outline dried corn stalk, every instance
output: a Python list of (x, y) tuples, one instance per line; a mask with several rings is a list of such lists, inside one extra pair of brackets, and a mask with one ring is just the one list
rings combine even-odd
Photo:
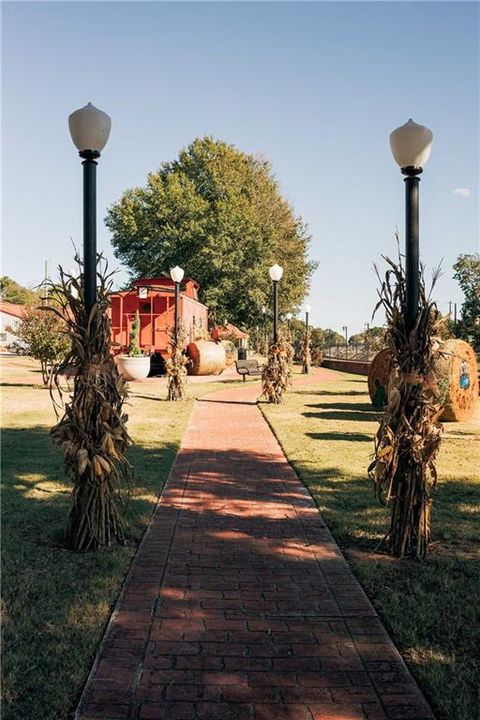
[[(431, 495), (438, 479), (434, 462), (439, 449), (443, 427), (439, 421), (442, 409), (438, 402), (438, 393), (434, 367), (435, 358), (440, 349), (438, 336), (441, 318), (435, 304), (426, 296), (423, 272), (421, 273), (419, 310), (415, 329), (408, 337), (405, 326), (406, 293), (405, 274), (400, 258), (398, 265), (384, 257), (389, 266), (381, 286), (377, 308), (383, 306), (387, 321), (386, 341), (392, 354), (392, 370), (388, 386), (387, 403), (375, 441), (375, 457), (368, 470), (374, 482), (377, 497), (391, 508), (391, 520), (388, 535), (390, 552), (397, 557), (407, 556), (421, 558), (426, 556), (431, 533)], [(438, 270), (433, 277), (432, 290), (438, 277)]]
[(293, 351), (291, 344), (284, 335), (280, 332), (277, 343), (273, 343), (269, 349), (267, 358), (267, 362), (262, 372), (262, 397), (266, 397), (268, 402), (278, 404), (283, 403), (283, 393), (291, 386), (292, 380), (292, 373)]
[[(63, 416), (51, 430), (53, 441), (64, 449), (66, 473), (73, 479), (72, 502), (66, 535), (68, 544), (75, 550), (84, 551), (124, 540), (125, 522), (122, 516), (121, 486), (129, 482), (130, 466), (124, 454), (131, 441), (126, 430), (127, 415), (121, 413), (126, 394), (126, 386), (114, 363), (110, 350), (110, 322), (106, 314), (109, 302), (113, 273), (108, 274), (106, 261), (102, 270), (97, 273), (99, 284), (96, 303), (87, 317), (81, 280), (60, 270), (60, 283), (51, 286), (56, 306), (45, 309), (58, 315), (66, 322), (68, 335), (72, 344), (70, 353), (53, 378), (51, 392), (58, 418), (63, 410)], [(65, 401), (60, 379), (65, 375), (74, 379), (73, 393)], [(80, 277), (81, 263), (77, 256)]]
[(185, 333), (180, 325), (176, 338), (173, 328), (170, 332), (170, 336), (171, 356), (166, 360), (167, 382), (167, 399), (170, 401), (177, 401), (185, 399), (187, 378), (187, 366), (191, 361), (182, 351), (185, 339)]

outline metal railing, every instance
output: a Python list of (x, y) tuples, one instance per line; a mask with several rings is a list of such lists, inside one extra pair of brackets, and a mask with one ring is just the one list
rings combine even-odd
[(323, 349), (323, 357), (326, 359), (343, 359), (361, 361), (366, 362), (372, 360), (378, 351), (367, 344), (337, 344), (335, 345), (325, 346)]

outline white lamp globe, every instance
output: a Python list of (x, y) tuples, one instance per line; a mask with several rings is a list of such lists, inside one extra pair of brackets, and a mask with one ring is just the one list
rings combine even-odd
[(111, 118), (104, 112), (93, 106), (92, 103), (88, 103), (86, 106), (74, 112), (70, 115), (68, 120), (70, 133), (74, 144), (80, 152), (91, 151), (100, 153), (106, 144), (108, 140), (111, 128)]
[(407, 123), (395, 129), (390, 135), (390, 145), (393, 157), (402, 170), (407, 168), (422, 169), (430, 157), (433, 139), (433, 133), (427, 127), (420, 125), (409, 119)]
[(307, 303), (304, 306), (304, 310), (307, 314), (311, 312), (311, 305)]
[(274, 281), (278, 282), (282, 278), (283, 272), (283, 268), (277, 264), (272, 265), (269, 269), (270, 278)]
[(178, 266), (176, 266), (170, 270), (170, 275), (172, 280), (176, 283), (180, 283), (182, 280), (184, 276), (184, 270)]
[(289, 321), (291, 320), (293, 316), (291, 312), (289, 312), (286, 314), (286, 318), (288, 322)]

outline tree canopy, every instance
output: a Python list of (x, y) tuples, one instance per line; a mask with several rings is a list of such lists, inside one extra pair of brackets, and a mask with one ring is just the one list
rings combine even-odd
[(289, 203), (282, 197), (268, 161), (245, 153), (233, 146), (207, 136), (194, 140), (174, 161), (163, 163), (158, 171), (149, 174), (145, 187), (130, 189), (109, 209), (105, 222), (111, 232), (115, 255), (129, 268), (132, 278), (165, 275), (176, 264), (200, 284), (200, 299), (209, 306), (211, 319), (251, 327), (262, 320), (261, 306), (270, 304), (271, 288), (268, 268), (276, 262), (283, 266), (284, 273), (280, 286), (280, 308), (282, 312), (295, 311), (307, 293), (311, 275), (316, 266), (307, 256), (310, 237), (305, 223), (295, 215)]
[(28, 305), (38, 305), (41, 301), (40, 292), (24, 287), (8, 276), (2, 276), (0, 279), (0, 298), (3, 302), (7, 302), (15, 304)]
[(476, 347), (480, 346), (480, 253), (475, 253), (471, 254), (460, 254), (453, 268), (455, 272), (453, 277), (457, 280), (464, 295), (464, 300), (461, 310), (461, 321), (458, 323), (457, 334), (472, 342)]
[(43, 380), (44, 384), (47, 384), (50, 372), (53, 366), (65, 358), (70, 348), (70, 340), (66, 332), (65, 323), (55, 314), (39, 308), (27, 307), (24, 312), (22, 319), (13, 332), (26, 347), (27, 353), (33, 358), (40, 361)]

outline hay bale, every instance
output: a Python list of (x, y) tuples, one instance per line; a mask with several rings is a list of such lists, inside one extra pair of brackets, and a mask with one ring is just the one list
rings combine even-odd
[(371, 401), (375, 408), (384, 408), (387, 403), (388, 384), (392, 366), (392, 355), (390, 349), (382, 349), (373, 359), (370, 365), (368, 375), (368, 388)]
[[(472, 417), (479, 392), (476, 355), (472, 347), (465, 340), (451, 339), (444, 342), (434, 365), (434, 371), (438, 388), (438, 402), (445, 407), (440, 419), (444, 421), (466, 421)], [(386, 406), (389, 380), (392, 364), (391, 350), (383, 349), (376, 355), (371, 363), (368, 375), (368, 387), (371, 401), (375, 408), (382, 408)]]
[(197, 340), (197, 341), (189, 343), (186, 349), (186, 353), (191, 362), (188, 366), (188, 375), (218, 375), (222, 373), (226, 365), (226, 357), (225, 350), (222, 344), (203, 340)]
[(472, 347), (466, 341), (455, 339), (450, 339), (443, 344), (438, 358), (435, 363), (435, 373), (439, 391), (439, 400), (445, 407), (441, 417), (442, 421), (466, 421), (472, 417), (478, 395), (478, 380), (476, 355)]

